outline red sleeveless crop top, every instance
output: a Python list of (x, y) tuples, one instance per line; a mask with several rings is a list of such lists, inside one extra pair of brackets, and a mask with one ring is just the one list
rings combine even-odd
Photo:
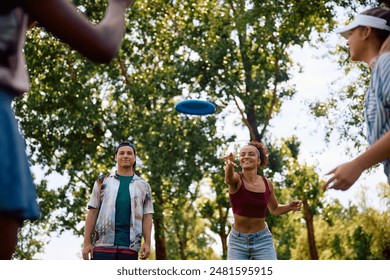
[(233, 194), (229, 194), (230, 202), (232, 207), (233, 213), (242, 216), (254, 218), (264, 218), (266, 215), (266, 211), (269, 200), (270, 194), (270, 190), (266, 178), (262, 175), (265, 185), (265, 192), (260, 193), (251, 191), (246, 188), (243, 180), (242, 173), (239, 173), (241, 180), (241, 185), (237, 192)]

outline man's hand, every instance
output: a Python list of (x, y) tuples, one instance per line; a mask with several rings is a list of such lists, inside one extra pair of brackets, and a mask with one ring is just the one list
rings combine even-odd
[(89, 260), (93, 258), (93, 245), (91, 244), (87, 244), (83, 246), (82, 252), (82, 256), (84, 260)]
[(139, 252), (140, 259), (144, 260), (148, 258), (150, 255), (150, 245), (147, 243), (143, 243), (141, 247), (140, 254)]

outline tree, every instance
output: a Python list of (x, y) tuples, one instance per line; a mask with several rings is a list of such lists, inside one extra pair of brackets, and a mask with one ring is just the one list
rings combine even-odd
[(320, 180), (317, 172), (312, 166), (302, 165), (294, 163), (292, 167), (293, 172), (288, 175), (286, 185), (293, 189), (293, 194), (301, 199), (303, 204), (304, 218), (306, 225), (311, 259), (318, 259), (318, 255), (315, 238), (314, 229), (314, 216), (320, 211), (317, 209), (321, 209), (322, 205), (320, 198), (322, 197), (321, 191), (321, 187), (324, 182)]
[[(193, 199), (201, 199), (199, 193), (204, 184), (194, 184), (191, 188), (192, 191), (188, 194), (180, 197), (176, 197), (175, 201), (171, 201), (172, 208), (165, 216), (168, 220), (166, 233), (167, 233), (168, 246), (167, 247), (169, 259), (191, 260), (214, 259), (218, 258), (215, 254), (212, 248), (215, 241), (213, 237), (208, 232), (205, 222), (199, 214), (198, 202)], [(173, 211), (172, 209), (180, 209), (180, 211)], [(196, 196), (192, 195), (197, 192)]]
[[(319, 259), (332, 259), (339, 260), (346, 259), (350, 260), (355, 259), (373, 259), (380, 260), (389, 258), (389, 211), (380, 211), (369, 206), (372, 197), (362, 196), (356, 205), (351, 204), (344, 206), (337, 200), (327, 202), (321, 210), (314, 223), (316, 229), (315, 236), (318, 252)], [(296, 241), (296, 246), (292, 250), (292, 258), (305, 259), (310, 259), (310, 252), (307, 240), (307, 235), (301, 232)]]
[(372, 235), (369, 234), (365, 232), (361, 226), (358, 226), (353, 233), (352, 238), (352, 244), (356, 255), (356, 259), (360, 260), (365, 259), (371, 259), (370, 242), (371, 244), (372, 239)]
[(333, 28), (334, 9), (336, 4), (347, 5), (342, 1), (312, 1), (312, 3), (291, 1), (276, 2), (252, 1), (198, 1), (188, 12), (189, 23), (179, 35), (183, 38), (188, 59), (184, 63), (182, 73), (189, 80), (195, 81), (189, 85), (192, 92), (206, 92), (221, 101), (226, 100), (243, 101), (244, 110), (237, 106), (242, 115), (243, 124), (248, 128), (250, 139), (263, 141), (271, 119), (277, 114), (283, 101), (292, 98), (295, 93), (294, 87), (288, 83), (292, 69), (300, 65), (295, 65), (289, 56), (290, 46), (301, 46), (311, 40), (311, 35), (316, 31), (321, 33)]

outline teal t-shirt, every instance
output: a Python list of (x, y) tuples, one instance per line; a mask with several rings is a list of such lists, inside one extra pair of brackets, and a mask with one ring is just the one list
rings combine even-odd
[(119, 178), (120, 184), (116, 200), (115, 223), (115, 237), (114, 244), (122, 246), (130, 246), (130, 222), (131, 210), (130, 187), (130, 183), (133, 177), (134, 176), (125, 176), (117, 175), (118, 180)]

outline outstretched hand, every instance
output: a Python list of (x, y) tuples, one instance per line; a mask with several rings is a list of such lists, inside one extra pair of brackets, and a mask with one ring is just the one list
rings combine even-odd
[(236, 163), (234, 161), (234, 157), (233, 153), (229, 153), (229, 154), (221, 158), (221, 159), (225, 161), (225, 166), (229, 166), (238, 167)]
[(345, 191), (349, 189), (357, 180), (360, 176), (363, 171), (354, 161), (351, 161), (340, 165), (329, 172), (325, 175), (333, 175), (322, 187), (323, 190), (330, 189), (340, 190)]

